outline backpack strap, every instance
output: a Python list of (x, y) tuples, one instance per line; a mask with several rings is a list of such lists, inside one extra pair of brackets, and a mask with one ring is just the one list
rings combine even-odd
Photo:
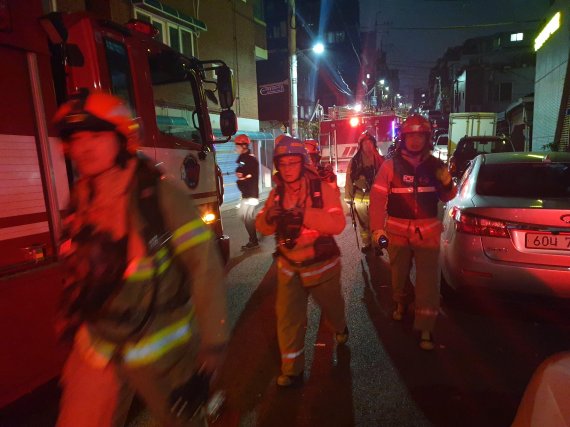
[(312, 203), (312, 207), (315, 208), (322, 209), (324, 206), (322, 194), (322, 182), (321, 178), (314, 178), (309, 181), (310, 192)]
[(135, 174), (137, 182), (136, 193), (136, 199), (140, 216), (144, 222), (141, 232), (145, 241), (150, 255), (153, 255), (170, 240), (171, 235), (166, 229), (164, 218), (161, 211), (158, 190), (158, 184), (162, 175), (159, 170), (150, 165), (145, 159), (138, 159), (137, 168)]

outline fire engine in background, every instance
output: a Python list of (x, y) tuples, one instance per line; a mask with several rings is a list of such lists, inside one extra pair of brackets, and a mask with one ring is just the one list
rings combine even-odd
[[(144, 128), (143, 151), (193, 196), (203, 215), (203, 220), (211, 226), (218, 238), (224, 255), (228, 257), (229, 241), (223, 234), (220, 212), (222, 184), (213, 146), (215, 140), (210, 121), (206, 96), (212, 100), (215, 90), (221, 107), (220, 119), (222, 134), (229, 138), (236, 130), (236, 117), (231, 108), (234, 99), (231, 72), (222, 61), (202, 61), (187, 57), (153, 39), (154, 28), (136, 20), (125, 26), (93, 18), (84, 13), (43, 15), (42, 1), (0, 1), (0, 91), (2, 98), (0, 110), (0, 340), (2, 347), (0, 354), (0, 408), (58, 375), (66, 352), (55, 336), (54, 321), (62, 280), (57, 248), (62, 212), (66, 206), (74, 174), (63, 156), (50, 121), (59, 105), (72, 93), (84, 88), (103, 90), (122, 97), (139, 117)], [(215, 72), (216, 81), (206, 81), (206, 71)]]
[(357, 140), (359, 135), (366, 130), (376, 137), (381, 155), (386, 155), (389, 146), (395, 139), (400, 126), (405, 117), (392, 110), (365, 112), (358, 112), (347, 107), (329, 107), (327, 116), (320, 124), (319, 134), (322, 156), (322, 163), (331, 165), (336, 175), (339, 187), (344, 187), (346, 180), (346, 172), (348, 165), (358, 148)]

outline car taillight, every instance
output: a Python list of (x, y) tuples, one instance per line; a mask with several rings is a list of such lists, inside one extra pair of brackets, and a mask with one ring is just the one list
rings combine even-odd
[(499, 220), (478, 216), (466, 213), (459, 208), (455, 207), (452, 215), (455, 221), (457, 231), (464, 233), (474, 235), (509, 238), (509, 233), (506, 223)]

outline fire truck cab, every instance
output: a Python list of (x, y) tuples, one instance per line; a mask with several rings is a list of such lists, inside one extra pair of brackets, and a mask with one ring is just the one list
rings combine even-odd
[[(152, 26), (136, 21), (126, 26), (94, 18), (84, 13), (43, 15), (42, 1), (0, 1), (0, 94), (0, 225), (0, 338), (3, 350), (0, 355), (0, 408), (58, 375), (67, 351), (56, 339), (54, 321), (63, 275), (58, 256), (58, 240), (61, 227), (61, 215), (67, 204), (74, 171), (63, 155), (51, 121), (57, 108), (72, 94), (83, 88), (113, 93), (126, 101), (139, 119), (143, 129), (142, 151), (193, 197), (201, 212), (203, 220), (211, 226), (217, 237), (224, 257), (229, 255), (229, 238), (224, 235), (220, 214), (223, 185), (213, 146), (215, 139), (210, 121), (207, 98), (220, 104), (220, 125), (222, 133), (229, 139), (236, 131), (236, 118), (231, 108), (234, 99), (231, 72), (221, 60), (203, 61), (185, 56), (153, 39)], [(217, 78), (211, 81), (205, 77), (210, 70)]]
[(404, 118), (392, 110), (384, 111), (358, 112), (346, 107), (330, 107), (327, 118), (320, 123), (319, 137), (323, 164), (330, 164), (337, 177), (338, 187), (344, 187), (346, 180), (346, 171), (351, 160), (358, 150), (358, 138), (362, 132), (367, 130), (376, 138), (380, 154), (386, 155), (390, 145), (395, 139), (398, 130)]

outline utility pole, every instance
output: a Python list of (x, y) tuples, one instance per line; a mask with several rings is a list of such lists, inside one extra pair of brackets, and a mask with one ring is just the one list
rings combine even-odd
[(290, 100), (289, 123), (290, 132), (291, 136), (296, 137), (298, 136), (298, 115), (297, 80), (297, 64), (296, 31), (295, 4), (295, 0), (288, 0), (288, 10), (290, 19), (287, 26), (288, 30), (289, 63), (290, 73)]

